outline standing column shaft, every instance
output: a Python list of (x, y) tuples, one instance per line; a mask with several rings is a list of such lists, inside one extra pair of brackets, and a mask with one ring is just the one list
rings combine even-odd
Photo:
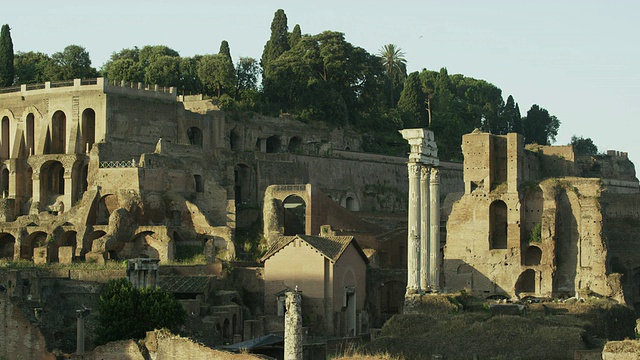
[(435, 167), (431, 169), (430, 196), (430, 254), (429, 275), (430, 287), (432, 291), (439, 291), (439, 272), (440, 266), (439, 262), (440, 258), (440, 203), (439, 174), (439, 169)]
[(302, 333), (301, 295), (298, 291), (286, 292), (286, 307), (287, 311), (285, 315), (285, 330), (284, 360), (303, 360)]
[(430, 199), (430, 178), (430, 166), (423, 165), (421, 170), (420, 185), (420, 203), (421, 207), (420, 212), (420, 224), (421, 228), (420, 233), (421, 234), (420, 241), (420, 286), (423, 291), (428, 291), (430, 283), (429, 281), (430, 271), (429, 265), (430, 259)]
[(408, 272), (407, 287), (407, 294), (412, 294), (420, 291), (420, 281), (419, 277), (420, 271), (420, 181), (420, 172), (421, 164), (413, 162), (408, 163), (409, 191), (408, 218), (408, 224), (407, 267)]

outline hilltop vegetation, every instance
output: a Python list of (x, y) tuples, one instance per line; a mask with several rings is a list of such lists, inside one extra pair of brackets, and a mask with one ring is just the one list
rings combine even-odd
[(395, 44), (382, 45), (377, 54), (371, 54), (364, 49), (346, 41), (343, 32), (326, 31), (313, 35), (303, 33), (299, 24), (289, 31), (288, 20), (284, 10), (277, 10), (272, 21), (270, 38), (265, 45), (261, 59), (241, 57), (234, 63), (229, 42), (223, 40), (218, 52), (182, 58), (177, 51), (162, 45), (127, 48), (113, 53), (110, 59), (99, 70), (91, 66), (90, 54), (80, 45), (71, 45), (51, 55), (32, 51), (14, 53), (8, 26), (4, 26), (0, 40), (0, 80), (4, 86), (102, 76), (112, 81), (140, 82), (162, 86), (177, 86), (179, 94), (204, 94), (216, 99), (222, 108), (235, 116), (254, 113), (276, 116), (287, 113), (303, 121), (323, 121), (333, 126), (352, 127), (365, 135), (364, 151), (404, 156), (408, 147), (397, 131), (402, 128), (428, 127), (435, 131), (441, 160), (461, 161), (461, 136), (478, 128), (496, 134), (515, 132), (523, 134), (527, 143), (549, 144), (555, 140), (561, 122), (545, 109), (534, 104), (523, 117), (517, 103), (511, 94), (504, 101), (501, 89), (491, 83), (459, 74), (449, 75), (446, 68), (435, 71), (425, 69), (408, 74), (404, 52)]

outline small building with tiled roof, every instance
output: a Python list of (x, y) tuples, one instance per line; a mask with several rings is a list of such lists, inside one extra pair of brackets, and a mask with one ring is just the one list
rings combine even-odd
[(283, 315), (283, 311), (278, 311), (279, 301), (279, 296), (283, 291), (296, 289), (302, 293), (302, 303), (303, 325), (308, 328), (310, 333), (333, 336), (355, 336), (361, 332), (359, 326), (365, 302), (367, 258), (353, 236), (325, 236), (297, 235), (293, 236), (281, 236), (273, 241), (262, 259), (264, 263), (265, 298), (265, 314), (269, 316)]

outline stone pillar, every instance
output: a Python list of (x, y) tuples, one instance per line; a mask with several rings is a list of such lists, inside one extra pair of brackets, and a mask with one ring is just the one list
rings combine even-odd
[(409, 192), (408, 217), (408, 234), (407, 257), (408, 274), (406, 294), (414, 294), (420, 292), (420, 200), (420, 181), (421, 163), (408, 162)]
[(85, 351), (85, 318), (90, 314), (90, 310), (85, 308), (80, 310), (76, 310), (77, 318), (77, 340), (76, 355), (83, 355)]
[(298, 291), (286, 292), (286, 307), (287, 311), (285, 315), (284, 340), (284, 360), (303, 360), (302, 333), (301, 295)]
[(420, 257), (420, 286), (423, 292), (429, 289), (429, 281), (430, 241), (430, 186), (429, 188), (431, 167), (429, 166), (423, 165), (421, 170), (420, 185), (420, 203), (421, 207), (420, 212), (420, 224), (421, 228), (420, 232), (421, 236)]
[(430, 196), (430, 259), (429, 278), (431, 289), (431, 291), (436, 292), (439, 290), (440, 246), (440, 203), (439, 174), (439, 169), (435, 167), (431, 169)]

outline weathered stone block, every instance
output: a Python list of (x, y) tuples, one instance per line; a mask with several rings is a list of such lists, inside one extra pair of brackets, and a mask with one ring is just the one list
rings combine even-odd
[(44, 264), (48, 262), (48, 250), (46, 246), (42, 246), (34, 248), (33, 257), (34, 264), (38, 265), (40, 264)]
[(72, 246), (60, 246), (58, 250), (58, 259), (59, 263), (64, 264), (71, 264), (73, 261), (73, 255), (74, 255)]

